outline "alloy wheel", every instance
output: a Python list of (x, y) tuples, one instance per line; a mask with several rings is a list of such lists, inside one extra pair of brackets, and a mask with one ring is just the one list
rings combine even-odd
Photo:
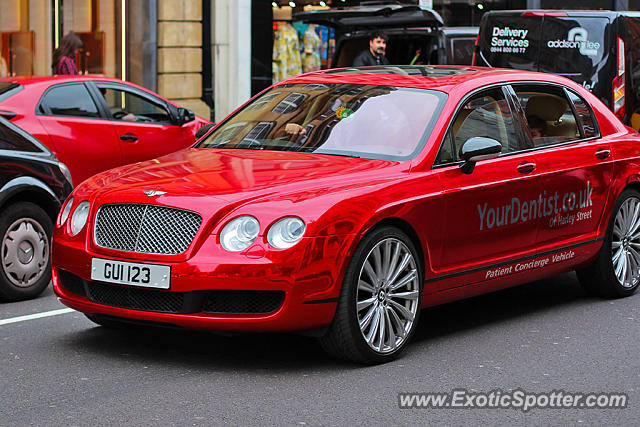
[(357, 317), (361, 333), (370, 348), (379, 353), (391, 353), (404, 343), (412, 327), (419, 309), (419, 295), (420, 289), (418, 268), (414, 257), (408, 247), (401, 241), (395, 238), (386, 238), (377, 243), (366, 257), (359, 274), (356, 297), (357, 310)]
[(612, 262), (616, 278), (623, 287), (628, 288), (632, 288), (637, 285), (640, 278), (640, 199), (634, 197), (630, 197), (621, 205), (616, 215), (613, 227), (611, 246), (612, 248)]

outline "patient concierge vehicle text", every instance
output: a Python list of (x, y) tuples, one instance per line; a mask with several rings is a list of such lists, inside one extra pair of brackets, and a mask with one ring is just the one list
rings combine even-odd
[[(156, 159), (103, 172), (79, 185), (67, 199), (56, 222), (53, 241), (53, 285), (60, 300), (102, 326), (137, 323), (232, 332), (281, 331), (314, 333), (329, 354), (364, 363), (381, 363), (396, 357), (411, 341), (422, 308), (457, 300), (577, 269), (582, 286), (594, 294), (610, 297), (630, 296), (638, 289), (640, 266), (640, 135), (625, 126), (595, 95), (573, 81), (555, 75), (505, 69), (431, 66), (385, 66), (328, 70), (298, 76), (271, 87), (211, 129), (191, 148)], [(527, 38), (527, 34), (513, 33), (514, 40)]]

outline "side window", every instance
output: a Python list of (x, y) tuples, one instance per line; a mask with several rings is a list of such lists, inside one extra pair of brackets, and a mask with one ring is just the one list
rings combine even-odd
[(592, 113), (590, 109), (582, 98), (570, 91), (567, 91), (570, 99), (573, 103), (577, 115), (585, 138), (590, 138), (598, 136), (597, 128), (595, 124), (595, 120)]
[(165, 107), (152, 102), (145, 98), (130, 92), (109, 87), (99, 87), (100, 92), (103, 96), (114, 119), (119, 120), (135, 122), (171, 124), (171, 117)]
[(55, 87), (46, 92), (43, 99), (42, 104), (48, 108), (52, 115), (61, 116), (90, 117), (100, 117), (98, 110), (86, 87), (82, 84), (75, 84), (71, 85), (64, 85)]
[(558, 87), (541, 85), (521, 86), (513, 85), (517, 97), (524, 110), (528, 129), (535, 148), (581, 139), (582, 137), (578, 127), (578, 123), (563, 89)]
[(24, 136), (3, 124), (0, 124), (0, 150), (14, 150), (30, 152), (40, 152), (41, 150)]
[(468, 139), (479, 136), (493, 138), (502, 144), (502, 153), (518, 151), (529, 148), (524, 141), (517, 137), (512, 114), (509, 106), (500, 88), (481, 93), (464, 104), (453, 121), (448, 134), (443, 140), (438, 159), (442, 163), (459, 160), (459, 153), (462, 146)]

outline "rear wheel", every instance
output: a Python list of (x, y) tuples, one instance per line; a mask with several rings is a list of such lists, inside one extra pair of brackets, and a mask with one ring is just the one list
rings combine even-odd
[(53, 225), (51, 220), (44, 210), (35, 204), (27, 202), (21, 202), (8, 206), (0, 215), (0, 237), (2, 238), (0, 252), (0, 299), (11, 301), (33, 298), (41, 293), (47, 286), (51, 279), (50, 252), (50, 244)]
[(409, 238), (401, 231), (395, 228), (385, 227), (372, 232), (365, 237), (356, 250), (346, 273), (334, 319), (326, 335), (319, 340), (326, 351), (337, 357), (362, 363), (383, 363), (394, 359), (407, 345), (416, 327), (420, 312), (422, 275), (420, 262), (414, 246)]
[(629, 189), (623, 192), (615, 203), (609, 223), (606, 236), (596, 260), (591, 266), (577, 272), (580, 282), (586, 290), (595, 295), (613, 298), (629, 296), (637, 291), (640, 280), (640, 192)]

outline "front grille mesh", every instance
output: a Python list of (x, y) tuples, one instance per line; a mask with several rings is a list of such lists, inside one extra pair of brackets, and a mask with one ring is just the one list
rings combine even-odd
[(284, 297), (284, 292), (278, 291), (215, 290), (210, 292), (204, 303), (202, 310), (203, 312), (218, 313), (257, 314), (264, 314), (276, 311), (282, 304)]
[(179, 313), (182, 309), (184, 297), (184, 293), (134, 288), (104, 284), (95, 282), (88, 282), (88, 297), (90, 301), (105, 305), (137, 310), (172, 313)]
[(199, 214), (184, 210), (161, 206), (142, 204), (113, 204), (102, 206), (98, 211), (96, 218), (95, 233), (95, 240), (97, 245), (105, 248), (131, 252), (157, 254), (176, 255), (184, 252), (191, 243), (201, 223), (202, 219)]

